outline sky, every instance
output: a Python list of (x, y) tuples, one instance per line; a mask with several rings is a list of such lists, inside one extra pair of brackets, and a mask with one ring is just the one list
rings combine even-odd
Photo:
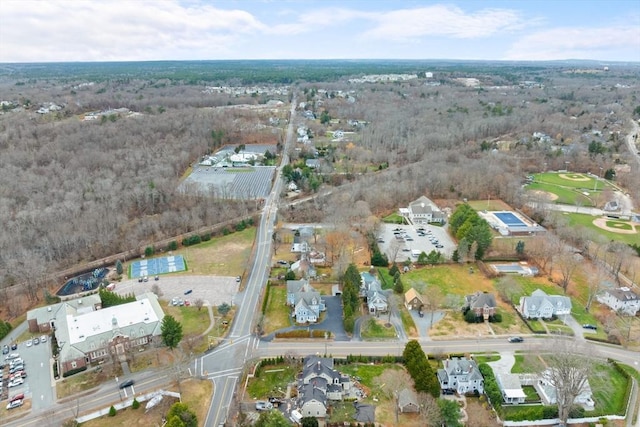
[(208, 1), (200, 0), (1, 0), (0, 5), (0, 62), (135, 61), (160, 60), (295, 59), (450, 59), (473, 60), (542, 60), (587, 59), (603, 61), (640, 61), (640, 0), (454, 0), (450, 2), (407, 0), (262, 0)]

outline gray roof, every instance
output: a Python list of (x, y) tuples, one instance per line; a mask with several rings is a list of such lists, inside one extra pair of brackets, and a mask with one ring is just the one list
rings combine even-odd
[(474, 308), (493, 307), (497, 307), (497, 306), (494, 294), (483, 292), (477, 292), (474, 294), (468, 295), (465, 297), (466, 303), (470, 308)]
[(371, 405), (364, 404), (356, 402), (354, 404), (356, 411), (354, 418), (357, 422), (364, 423), (375, 423), (375, 406)]
[(483, 378), (478, 369), (476, 362), (470, 359), (453, 357), (444, 361), (444, 369), (438, 369), (438, 378), (445, 379), (450, 376), (455, 376), (467, 374), (468, 376), (468, 381), (479, 380), (483, 379)]
[(559, 309), (566, 310), (570, 310), (572, 306), (570, 298), (565, 296), (557, 295), (547, 295), (544, 291), (537, 289), (528, 297), (523, 297), (526, 307), (527, 314), (531, 314), (539, 312), (544, 307), (550, 305), (553, 309), (553, 313), (557, 312)]
[(404, 388), (399, 392), (398, 397), (398, 406), (401, 407), (401, 408), (410, 404), (417, 406), (418, 406), (417, 399), (414, 392), (408, 388)]
[(626, 287), (621, 287), (623, 288), (609, 289), (605, 291), (620, 301), (624, 302), (627, 301), (634, 301), (639, 299), (638, 295)]

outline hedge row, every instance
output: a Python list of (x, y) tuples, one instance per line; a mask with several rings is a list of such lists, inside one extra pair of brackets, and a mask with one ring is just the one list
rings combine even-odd
[(404, 363), (404, 358), (401, 356), (385, 355), (387, 356), (375, 356), (353, 355), (348, 355), (346, 359), (335, 359), (333, 363), (340, 364), (363, 363), (383, 364), (388, 363)]
[(87, 366), (81, 366), (83, 367), (76, 368), (68, 371), (63, 374), (63, 377), (67, 377), (75, 374), (86, 370), (87, 368)]
[(323, 330), (315, 330), (298, 329), (294, 330), (280, 332), (276, 332), (275, 337), (278, 338), (325, 338), (325, 333), (327, 337), (331, 337), (331, 332)]
[[(627, 386), (625, 392), (625, 396), (622, 402), (629, 402), (629, 401), (633, 386), (633, 382), (629, 374), (617, 361), (612, 359), (608, 359), (608, 362), (612, 364), (617, 371), (622, 374), (627, 381)], [(623, 409), (623, 413), (617, 415), (624, 415), (624, 411), (627, 409)], [(626, 408), (626, 405), (623, 407)]]

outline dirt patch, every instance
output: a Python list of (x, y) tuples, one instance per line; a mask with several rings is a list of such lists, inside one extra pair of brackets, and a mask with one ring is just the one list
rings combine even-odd
[(538, 197), (544, 199), (548, 201), (553, 201), (558, 200), (559, 196), (553, 193), (545, 191), (539, 190), (531, 190), (530, 192), (537, 196)]
[(637, 234), (636, 228), (636, 224), (632, 223), (627, 223), (632, 226), (633, 230), (627, 230), (619, 228), (611, 227), (606, 224), (607, 219), (603, 218), (598, 218), (593, 221), (594, 225), (604, 230), (615, 233), (622, 234)]
[(574, 181), (590, 181), (591, 179), (580, 174), (559, 174), (559, 178), (560, 177), (567, 180)]

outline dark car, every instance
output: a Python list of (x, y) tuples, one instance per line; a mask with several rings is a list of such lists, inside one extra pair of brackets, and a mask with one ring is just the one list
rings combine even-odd
[(184, 293), (184, 295), (187, 295), (192, 293), (192, 291), (190, 288), (188, 291), (187, 289)]
[(597, 326), (596, 325), (588, 324), (584, 324), (581, 326), (585, 329), (593, 330), (597, 330)]
[(517, 337), (511, 337), (507, 340), (511, 343), (520, 343), (524, 341), (522, 337), (521, 337), (515, 336)]
[(129, 387), (134, 385), (134, 380), (132, 379), (128, 379), (130, 380), (123, 381), (119, 386), (120, 389), (125, 389), (123, 388)]
[(157, 274), (154, 278), (155, 281), (158, 281), (159, 280), (159, 276)]
[(17, 343), (12, 343), (11, 346), (11, 350), (17, 350), (18, 346)]

